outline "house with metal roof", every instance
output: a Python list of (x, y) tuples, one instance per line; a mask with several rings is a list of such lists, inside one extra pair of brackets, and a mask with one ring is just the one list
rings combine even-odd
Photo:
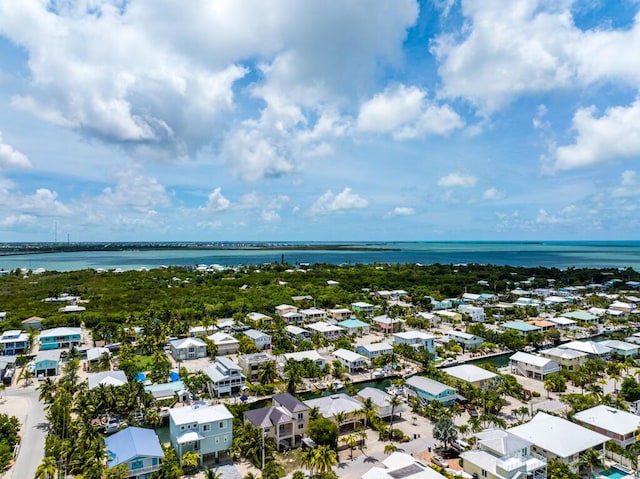
[(207, 344), (201, 339), (197, 337), (189, 337), (187, 338), (173, 340), (169, 342), (171, 355), (177, 361), (181, 361), (202, 358), (207, 356)]
[(95, 373), (89, 373), (88, 378), (88, 389), (90, 390), (95, 388), (101, 385), (118, 387), (128, 383), (128, 380), (125, 373), (121, 369), (116, 371), (106, 371)]
[(236, 395), (241, 393), (246, 387), (246, 377), (242, 372), (242, 368), (230, 359), (225, 357), (218, 357), (214, 363), (202, 371), (209, 377), (211, 384), (212, 392), (215, 397), (220, 397), (224, 395)]
[(399, 330), (401, 326), (406, 320), (399, 318), (392, 318), (385, 314), (386, 315), (377, 316), (372, 318), (372, 323), (381, 331), (386, 334), (389, 334)]
[(435, 350), (434, 342), (435, 338), (433, 335), (421, 331), (413, 330), (411, 331), (407, 331), (395, 333), (393, 335), (393, 344), (407, 344), (415, 349), (422, 348), (427, 349), (428, 351), (433, 353)]
[(474, 477), (481, 477), (489, 479), (513, 479), (525, 477), (532, 479), (547, 479), (547, 462), (546, 458), (532, 451), (533, 443), (502, 429), (488, 429), (475, 434), (477, 448), (460, 453), (464, 472)]
[(129, 471), (128, 478), (141, 479), (147, 479), (155, 472), (159, 470), (161, 462), (164, 458), (164, 454), (157, 435), (153, 429), (149, 429), (130, 426), (104, 439), (107, 457), (107, 470), (124, 463)]
[(355, 302), (350, 304), (353, 311), (358, 312), (364, 313), (366, 315), (372, 315), (373, 313), (374, 305), (364, 302)]
[(271, 336), (261, 331), (254, 329), (250, 329), (244, 332), (245, 335), (250, 338), (255, 345), (260, 350), (270, 349), (271, 347), (272, 340)]
[(39, 338), (40, 346), (40, 350), (45, 350), (69, 348), (74, 346), (78, 346), (81, 342), (81, 328), (73, 327), (59, 327), (41, 331)]
[(615, 441), (623, 447), (627, 447), (637, 442), (637, 437), (640, 432), (640, 416), (608, 406), (602, 405), (589, 408), (573, 415), (573, 420), (594, 431), (603, 434)]
[(401, 452), (394, 452), (381, 462), (384, 467), (375, 466), (361, 476), (362, 479), (445, 479), (445, 477), (434, 469), (424, 464), (411, 455)]
[(490, 381), (498, 377), (498, 375), (487, 370), (471, 364), (465, 364), (442, 369), (445, 373), (454, 378), (482, 388), (488, 385)]
[(477, 348), (482, 345), (485, 339), (479, 336), (460, 331), (451, 330), (447, 332), (447, 337), (448, 341), (454, 341), (463, 346), (464, 350), (472, 349)]
[(320, 321), (306, 325), (306, 328), (312, 332), (317, 332), (323, 337), (330, 340), (332, 339), (336, 339), (341, 336), (345, 333), (345, 329), (337, 325), (331, 324), (323, 321)]
[(510, 357), (509, 362), (510, 371), (515, 374), (542, 381), (547, 375), (559, 372), (562, 368), (556, 362), (548, 358), (519, 351)]
[(347, 334), (354, 334), (358, 336), (362, 336), (364, 334), (368, 334), (370, 327), (369, 323), (360, 320), (355, 318), (351, 318), (342, 321), (338, 323), (338, 326), (344, 328)]
[(326, 361), (317, 351), (313, 350), (309, 350), (307, 351), (299, 351), (291, 353), (286, 353), (282, 355), (277, 357), (277, 363), (280, 368), (284, 368), (287, 362), (291, 360), (298, 362), (308, 359), (317, 364), (320, 368), (320, 369), (324, 370), (326, 366)]
[(384, 419), (390, 417), (393, 413), (394, 415), (402, 413), (406, 410), (406, 406), (402, 403), (392, 407), (392, 396), (383, 390), (372, 387), (366, 387), (359, 391), (357, 395), (357, 398), (364, 403), (365, 400), (370, 399), (372, 400), (377, 417)]
[(317, 407), (319, 412), (323, 417), (334, 420), (338, 413), (345, 413), (347, 417), (345, 422), (341, 425), (356, 423), (361, 419), (359, 415), (354, 413), (362, 408), (362, 403), (356, 399), (344, 393), (340, 393), (332, 395), (304, 401), (307, 406), (312, 409)]
[(308, 330), (292, 325), (287, 325), (285, 328), (288, 337), (297, 342), (304, 340), (308, 340), (311, 338), (311, 334)]
[(565, 419), (542, 412), (538, 412), (530, 421), (524, 424), (508, 429), (509, 432), (533, 444), (532, 450), (548, 459), (557, 459), (575, 469), (580, 459), (581, 454), (590, 449), (594, 449), (603, 452), (605, 443), (610, 439), (606, 436), (588, 429)]
[(38, 378), (58, 375), (60, 371), (61, 350), (40, 350), (34, 359), (33, 368), (34, 375)]
[(221, 332), (217, 332), (212, 335), (206, 337), (217, 346), (217, 355), (220, 356), (234, 354), (238, 352), (239, 346), (239, 341), (229, 333)]
[(238, 356), (238, 364), (242, 369), (243, 372), (251, 382), (257, 381), (260, 368), (263, 364), (270, 362), (275, 362), (274, 356), (264, 352), (259, 352), (257, 353), (247, 354)]
[(424, 404), (433, 401), (437, 401), (447, 406), (451, 405), (457, 399), (461, 397), (456, 394), (455, 389), (447, 385), (427, 377), (414, 375), (407, 379), (404, 386), (408, 394), (418, 397)]
[(606, 358), (610, 355), (611, 349), (605, 346), (600, 344), (593, 341), (573, 341), (557, 346), (565, 349), (570, 349), (582, 352), (587, 354), (591, 357), (595, 357)]
[(393, 347), (389, 344), (385, 342), (378, 342), (380, 343), (375, 343), (360, 345), (356, 346), (356, 352), (370, 359), (386, 354), (393, 354)]
[(555, 347), (550, 349), (540, 350), (538, 353), (543, 357), (552, 360), (562, 367), (570, 371), (574, 371), (583, 365), (589, 357), (589, 355), (583, 352), (565, 348)]
[(360, 370), (364, 369), (370, 362), (367, 358), (355, 352), (345, 349), (340, 349), (336, 350), (332, 353), (335, 358), (340, 361), (341, 364), (351, 373)]
[(169, 409), (169, 431), (171, 444), (180, 459), (186, 451), (197, 452), (201, 458), (200, 462), (215, 459), (219, 459), (225, 455), (233, 441), (233, 416), (223, 404), (211, 405), (205, 402), (201, 402), (187, 406)]
[(29, 350), (29, 334), (21, 331), (22, 330), (9, 330), (2, 333), (0, 337), (0, 355), (4, 355), (15, 356), (13, 355), (23, 354)]
[(617, 340), (604, 340), (597, 343), (603, 346), (610, 348), (611, 354), (620, 357), (634, 357), (638, 355), (639, 346), (628, 342)]
[(522, 336), (526, 336), (528, 332), (529, 333), (536, 332), (541, 332), (542, 328), (532, 324), (522, 321), (509, 321), (502, 324), (501, 327), (504, 331), (511, 330), (515, 331)]
[(560, 315), (561, 317), (568, 318), (574, 320), (578, 322), (586, 322), (590, 323), (594, 322), (598, 322), (598, 316), (589, 312), (576, 310), (578, 311), (572, 311), (566, 312)]

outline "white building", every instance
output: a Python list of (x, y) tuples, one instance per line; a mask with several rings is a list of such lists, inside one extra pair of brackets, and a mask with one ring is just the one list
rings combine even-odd
[(393, 354), (393, 347), (389, 344), (385, 342), (379, 342), (381, 343), (376, 343), (360, 345), (356, 346), (356, 352), (370, 359), (386, 354)]
[(472, 321), (477, 322), (484, 322), (486, 319), (486, 315), (485, 311), (483, 307), (482, 307), (463, 304), (458, 306), (458, 312), (463, 313), (469, 315)]
[(304, 340), (309, 340), (311, 337), (311, 333), (307, 330), (293, 325), (289, 325), (285, 327), (286, 334), (287, 332), (288, 337), (297, 342)]
[(325, 359), (315, 350), (310, 350), (308, 351), (302, 351), (284, 354), (278, 357), (277, 361), (280, 368), (283, 368), (289, 360), (296, 361), (298, 362), (303, 360), (308, 359), (316, 363), (320, 368), (320, 369), (324, 370), (326, 363)]
[(634, 414), (603, 405), (599, 405), (582, 411), (573, 416), (573, 420), (594, 431), (602, 434), (612, 439), (622, 446), (627, 447), (633, 444), (637, 441), (637, 436), (640, 430), (640, 417)]
[(271, 341), (272, 339), (270, 335), (254, 329), (251, 329), (244, 332), (244, 334), (252, 340), (258, 349), (263, 350), (271, 348)]
[(519, 351), (510, 357), (509, 365), (512, 373), (542, 381), (544, 380), (547, 375), (559, 372), (562, 368), (554, 361), (544, 357), (538, 356), (524, 352)]
[(361, 476), (361, 479), (446, 479), (445, 477), (437, 472), (432, 468), (419, 461), (411, 455), (401, 452), (395, 452), (381, 462), (384, 467), (375, 466)]
[(336, 339), (341, 336), (345, 332), (344, 328), (321, 321), (317, 321), (319, 322), (309, 324), (305, 327), (312, 332), (316, 332), (325, 338), (330, 340), (332, 339)]
[(207, 356), (207, 344), (202, 339), (195, 337), (191, 337), (187, 338), (173, 340), (169, 342), (171, 354), (176, 361), (188, 360), (202, 358)]
[(227, 333), (223, 332), (218, 332), (211, 335), (207, 338), (214, 343), (217, 347), (217, 355), (220, 356), (234, 354), (238, 352), (239, 346), (239, 341), (231, 335)]
[(246, 378), (242, 372), (242, 368), (230, 359), (225, 357), (218, 357), (214, 364), (206, 368), (203, 372), (209, 377), (214, 397), (220, 397), (227, 394), (232, 395), (240, 394), (245, 388), (246, 384)]
[(382, 419), (388, 418), (392, 415), (400, 414), (406, 410), (406, 407), (403, 402), (393, 408), (392, 403), (392, 396), (386, 392), (373, 387), (366, 387), (359, 391), (357, 395), (358, 399), (363, 402), (367, 399), (371, 399), (377, 416)]
[(370, 361), (365, 357), (355, 352), (344, 349), (339, 349), (333, 352), (333, 356), (340, 361), (343, 366), (348, 369), (349, 373), (352, 373), (359, 370), (363, 369), (369, 365)]
[(393, 336), (393, 344), (407, 344), (415, 348), (424, 348), (433, 353), (435, 350), (434, 342), (435, 338), (433, 335), (425, 333), (421, 331), (417, 331), (409, 331), (394, 333)]
[(455, 366), (443, 369), (445, 373), (454, 378), (471, 384), (480, 387), (484, 387), (488, 385), (491, 380), (498, 377), (498, 375), (477, 366), (468, 364), (462, 364), (464, 365)]
[(454, 341), (461, 345), (466, 350), (478, 348), (484, 342), (484, 338), (464, 332), (452, 330), (447, 333), (448, 341)]
[(303, 309), (299, 311), (303, 316), (303, 321), (319, 321), (324, 319), (327, 317), (325, 309), (311, 308), (307, 309)]

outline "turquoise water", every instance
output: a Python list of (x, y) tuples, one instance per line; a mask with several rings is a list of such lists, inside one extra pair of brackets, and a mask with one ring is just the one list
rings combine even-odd
[[(31, 269), (43, 268), (47, 270), (67, 271), (90, 268), (123, 269), (153, 268), (162, 265), (176, 265), (219, 264), (223, 265), (260, 264), (280, 261), (283, 254), (286, 263), (328, 263), (332, 264), (355, 263), (394, 263), (449, 264), (468, 263), (506, 265), (531, 267), (540, 266), (552, 267), (633, 268), (640, 271), (640, 241), (602, 242), (544, 242), (403, 242), (373, 243), (343, 243), (364, 247), (359, 251), (309, 250), (245, 250), (229, 249), (209, 250), (181, 249), (177, 250), (109, 251), (96, 251), (0, 256), (0, 269), (10, 270), (23, 267)], [(394, 251), (380, 251), (373, 248), (388, 248)]]
[(610, 468), (612, 469), (600, 471), (599, 475), (602, 476), (607, 477), (611, 479), (621, 479), (630, 475), (614, 466)]

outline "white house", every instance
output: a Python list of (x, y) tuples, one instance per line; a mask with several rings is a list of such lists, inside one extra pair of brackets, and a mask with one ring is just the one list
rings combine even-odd
[(393, 344), (407, 344), (415, 348), (424, 348), (433, 353), (435, 350), (434, 342), (435, 336), (419, 331), (411, 331), (399, 332), (393, 334)]
[(478, 348), (484, 342), (484, 338), (471, 334), (459, 331), (452, 330), (447, 333), (448, 341), (454, 341), (463, 346), (465, 350)]
[(640, 416), (608, 406), (603, 405), (599, 405), (573, 415), (573, 420), (594, 431), (602, 434), (612, 439), (622, 446), (627, 447), (635, 443), (640, 430)]
[(95, 373), (89, 373), (88, 378), (88, 389), (91, 390), (101, 385), (118, 387), (128, 383), (128, 380), (124, 372), (125, 371), (118, 370), (116, 371), (107, 371)]
[(238, 363), (244, 373), (252, 382), (257, 380), (260, 367), (264, 364), (270, 362), (275, 362), (275, 358), (270, 354), (263, 352), (259, 352), (257, 353), (238, 355)]
[(337, 321), (341, 321), (350, 318), (353, 314), (351, 310), (346, 308), (335, 308), (333, 309), (329, 309), (327, 316)]
[(341, 336), (345, 332), (344, 328), (321, 321), (317, 321), (319, 322), (309, 324), (306, 326), (309, 331), (318, 333), (322, 336), (327, 339), (335, 339)]
[(287, 324), (298, 323), (302, 322), (304, 320), (304, 316), (300, 313), (296, 311), (291, 311), (284, 313), (281, 317)]
[(311, 409), (317, 407), (320, 414), (324, 417), (334, 420), (337, 413), (344, 412), (347, 416), (346, 420), (343, 424), (355, 423), (360, 420), (359, 416), (354, 413), (362, 408), (362, 403), (346, 394), (342, 393), (326, 396), (315, 399), (307, 400), (303, 402)]
[(445, 373), (454, 378), (471, 384), (479, 387), (483, 387), (487, 386), (489, 382), (499, 376), (490, 371), (471, 364), (462, 364), (464, 365), (455, 366), (443, 369)]
[(445, 477), (432, 468), (421, 462), (411, 455), (401, 452), (394, 452), (381, 462), (384, 467), (374, 466), (368, 471), (361, 475), (361, 479), (445, 479)]
[(191, 337), (187, 338), (173, 340), (169, 342), (171, 354), (176, 361), (188, 360), (202, 358), (207, 356), (207, 344), (202, 339), (195, 337)]
[(218, 357), (214, 364), (206, 368), (203, 372), (209, 377), (214, 397), (220, 397), (225, 394), (234, 395), (240, 394), (245, 388), (246, 384), (246, 378), (242, 372), (242, 368), (230, 359), (225, 357)]
[(295, 306), (290, 305), (286, 304), (282, 304), (275, 307), (276, 316), (277, 315), (282, 318), (284, 314), (291, 312), (297, 313), (299, 309)]
[(393, 354), (393, 347), (389, 344), (385, 342), (379, 342), (381, 343), (376, 343), (360, 345), (356, 346), (356, 352), (370, 359), (386, 354)]
[(402, 403), (392, 407), (392, 396), (386, 392), (373, 387), (366, 387), (358, 392), (357, 397), (363, 404), (366, 399), (371, 399), (377, 416), (382, 419), (388, 418), (392, 415), (400, 414), (406, 410), (406, 406)]
[(271, 336), (267, 334), (257, 330), (253, 329), (248, 330), (243, 333), (252, 340), (258, 349), (263, 350), (271, 348)]
[(364, 302), (355, 302), (350, 304), (353, 311), (357, 312), (361, 312), (365, 314), (366, 315), (371, 315), (373, 314), (374, 306), (371, 304)]
[(350, 373), (360, 370), (366, 367), (370, 362), (367, 358), (355, 352), (344, 349), (339, 349), (333, 352), (333, 356), (340, 361), (343, 366), (347, 368)]
[(311, 337), (311, 333), (307, 330), (293, 325), (289, 325), (285, 327), (286, 334), (287, 332), (288, 337), (297, 342), (304, 340), (309, 340)]
[(218, 332), (211, 335), (207, 338), (214, 343), (217, 347), (217, 355), (219, 356), (233, 354), (237, 353), (239, 348), (239, 341), (231, 335), (227, 333), (223, 332)]
[(610, 348), (612, 354), (621, 357), (634, 357), (638, 355), (638, 346), (639, 345), (617, 340), (606, 340), (598, 342), (601, 345)]
[(583, 452), (589, 449), (602, 450), (609, 438), (565, 419), (542, 412), (538, 412), (530, 421), (522, 425), (511, 428), (507, 431), (532, 443), (532, 450), (548, 459), (556, 458), (560, 461), (572, 467), (576, 467)]
[(543, 381), (548, 374), (560, 372), (561, 368), (554, 360), (524, 352), (519, 351), (510, 357), (509, 363), (510, 369), (512, 373), (542, 381)]
[(609, 356), (611, 352), (611, 349), (607, 347), (593, 341), (572, 341), (567, 343), (559, 345), (558, 347), (566, 349), (570, 349), (588, 354), (591, 357), (598, 357), (605, 358)]
[(477, 322), (484, 322), (486, 319), (486, 314), (484, 308), (479, 306), (475, 306), (464, 304), (458, 306), (458, 312), (463, 313), (469, 315), (472, 321)]
[(326, 363), (325, 359), (315, 350), (311, 350), (307, 351), (300, 351), (291, 353), (287, 353), (282, 355), (278, 357), (277, 361), (280, 368), (283, 368), (289, 360), (296, 361), (298, 362), (303, 360), (308, 359), (316, 363), (320, 368), (324, 370)]
[(325, 309), (311, 308), (306, 308), (308, 309), (303, 309), (299, 311), (303, 316), (303, 321), (319, 321), (324, 319), (327, 317)]

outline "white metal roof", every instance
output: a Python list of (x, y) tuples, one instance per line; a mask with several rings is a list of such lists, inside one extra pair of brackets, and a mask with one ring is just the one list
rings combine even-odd
[(368, 362), (367, 358), (359, 354), (349, 350), (345, 349), (339, 349), (335, 351), (334, 350), (333, 355), (337, 357), (345, 360), (352, 363), (353, 362), (361, 361)]
[(169, 413), (173, 421), (177, 425), (196, 423), (200, 424), (225, 420), (234, 418), (233, 416), (225, 406), (221, 404), (217, 405), (199, 405), (195, 405), (169, 409)]
[(578, 425), (562, 418), (550, 415), (539, 411), (532, 420), (522, 425), (511, 428), (509, 432), (529, 441), (542, 449), (562, 458), (567, 458), (591, 448), (601, 445), (610, 439), (605, 436)]
[(497, 377), (497, 375), (485, 369), (473, 365), (465, 364), (463, 365), (455, 366), (443, 369), (444, 372), (455, 378), (468, 382), (473, 383), (490, 379)]
[(626, 435), (634, 432), (640, 428), (640, 417), (636, 415), (604, 405), (600, 405), (580, 412), (574, 415), (573, 419), (583, 423), (587, 424), (622, 435)]
[(516, 361), (535, 366), (542, 368), (549, 365), (558, 366), (555, 362), (550, 359), (519, 351), (510, 357), (510, 360)]

